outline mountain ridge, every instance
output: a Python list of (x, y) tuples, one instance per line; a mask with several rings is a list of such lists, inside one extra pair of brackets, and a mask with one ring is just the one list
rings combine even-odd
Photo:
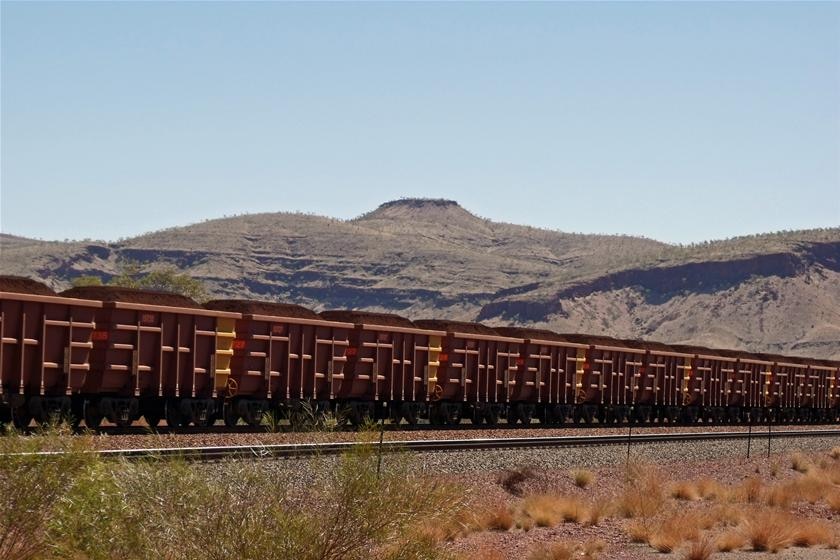
[[(251, 214), (216, 219), (152, 232), (111, 243), (83, 241), (40, 241), (0, 233), (0, 263), (5, 274), (18, 274), (46, 280), (53, 288), (66, 288), (74, 277), (93, 274), (106, 280), (119, 273), (120, 263), (131, 259), (147, 270), (163, 265), (172, 265), (205, 282), (213, 296), (289, 301), (317, 309), (349, 307), (406, 314), (413, 318), (437, 317), (600, 333), (624, 337), (648, 337), (670, 342), (707, 342), (757, 351), (819, 351), (821, 357), (840, 357), (840, 319), (831, 309), (840, 309), (840, 227), (748, 236), (683, 247), (631, 236), (580, 234), (486, 220), (468, 211), (454, 201), (441, 199), (403, 199), (386, 203), (351, 220), (287, 212)], [(775, 293), (777, 305), (754, 306), (748, 294)], [(773, 321), (783, 321), (784, 328), (772, 327)], [(784, 319), (775, 312), (784, 308)]]

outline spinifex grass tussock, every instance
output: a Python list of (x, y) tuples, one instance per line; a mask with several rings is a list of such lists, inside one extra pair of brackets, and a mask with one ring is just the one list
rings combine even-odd
[(576, 549), (572, 544), (560, 541), (549, 545), (545, 544), (538, 545), (528, 556), (528, 560), (570, 560), (575, 557)]
[(828, 544), (833, 540), (834, 532), (825, 522), (817, 520), (797, 519), (793, 526), (793, 545), (799, 547), (810, 547), (820, 545)]
[(570, 560), (574, 558), (578, 558), (582, 560), (596, 560), (606, 547), (606, 543), (600, 539), (596, 539), (577, 544), (573, 544), (565, 541), (560, 541), (549, 544), (543, 543), (536, 546), (527, 557), (528, 560)]
[(834, 447), (830, 450), (829, 455), (830, 457), (835, 460), (840, 460), (840, 447)]
[(724, 501), (728, 498), (729, 490), (718, 482), (710, 478), (705, 477), (698, 480), (695, 487), (697, 492), (702, 499), (709, 500)]
[(736, 502), (751, 503), (758, 503), (763, 495), (764, 487), (762, 480), (756, 477), (750, 477), (745, 480), (730, 493), (730, 500)]
[(594, 474), (590, 471), (583, 469), (574, 469), (571, 473), (574, 483), (577, 487), (581, 488), (585, 488), (593, 482), (594, 478)]
[(509, 507), (504, 502), (499, 502), (488, 508), (482, 517), (481, 526), (486, 529), (498, 531), (506, 531), (512, 528), (515, 522), (513, 515)]
[(484, 545), (471, 552), (458, 557), (458, 560), (506, 560), (506, 557), (496, 548)]
[(747, 541), (746, 537), (742, 531), (735, 529), (731, 529), (724, 532), (717, 537), (715, 544), (718, 551), (723, 552), (728, 552), (739, 549), (746, 545)]
[(708, 560), (716, 550), (715, 542), (710, 537), (704, 537), (697, 541), (693, 542), (683, 556), (683, 560)]
[[(49, 434), (40, 437), (0, 437), (0, 509), (0, 556), (7, 558), (83, 558), (91, 560), (165, 558), (172, 560), (240, 558), (326, 560), (374, 558), (380, 560), (406, 560), (441, 557), (436, 534), (420, 529), (443, 524), (460, 513), (462, 491), (434, 480), (415, 475), (408, 457), (389, 456), (386, 468), (378, 473), (378, 459), (371, 448), (362, 448), (339, 458), (328, 466), (322, 464), (323, 480), (305, 492), (293, 486), (294, 475), (280, 476), (260, 462), (228, 462), (209, 468), (176, 460), (142, 461), (102, 460), (87, 451), (85, 439)], [(19, 453), (46, 448), (68, 451), (46, 457)]]
[(802, 473), (806, 473), (812, 466), (811, 462), (803, 455), (799, 453), (792, 454), (790, 459), (791, 463), (791, 468), (796, 471)]
[(648, 519), (652, 517), (661, 510), (665, 500), (660, 474), (652, 466), (641, 463), (631, 463), (626, 469), (623, 491), (618, 499), (617, 506), (619, 511), (624, 517)]
[(826, 502), (828, 506), (833, 513), (840, 513), (840, 490), (833, 490), (826, 498)]
[(535, 521), (536, 525), (542, 527), (554, 526), (562, 522), (573, 522), (577, 523), (585, 521), (591, 512), (584, 502), (575, 497), (551, 494), (527, 495), (523, 501), (522, 508), (523, 513)]
[(694, 483), (687, 481), (680, 481), (673, 484), (670, 490), (671, 497), (680, 500), (692, 501), (700, 499), (700, 494)]
[(588, 506), (587, 516), (584, 523), (589, 526), (596, 526), (606, 517), (611, 513), (613, 506), (611, 502), (606, 499), (596, 499)]
[(746, 539), (754, 551), (778, 552), (792, 545), (794, 538), (793, 521), (789, 515), (775, 510), (767, 510), (758, 512), (746, 518), (743, 528)]

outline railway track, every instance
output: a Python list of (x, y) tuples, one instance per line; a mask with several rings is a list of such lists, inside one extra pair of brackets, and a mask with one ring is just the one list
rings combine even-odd
[(717, 440), (737, 440), (779, 438), (837, 437), (840, 442), (840, 430), (788, 430), (768, 432), (711, 432), (640, 434), (569, 436), (515, 438), (478, 438), (468, 439), (383, 441), (370, 443), (349, 442), (308, 443), (229, 446), (186, 447), (101, 450), (95, 452), (104, 458), (149, 459), (180, 458), (189, 461), (216, 461), (228, 459), (267, 459), (340, 454), (365, 446), (375, 446), (384, 453), (404, 451), (417, 452), (510, 449), (525, 448), (554, 448), (613, 445), (631, 445), (647, 443), (687, 442)]

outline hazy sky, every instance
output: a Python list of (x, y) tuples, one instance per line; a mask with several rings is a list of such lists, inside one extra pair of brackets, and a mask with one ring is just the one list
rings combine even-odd
[(110, 239), (235, 213), (298, 210), (347, 219), (402, 196), (446, 197), (484, 217), (569, 231), (637, 234), (677, 243), (749, 233), (840, 224), (840, 3), (678, 3), (294, 4), (272, 3), (3, 3), (2, 8), (0, 231), (49, 239), (92, 237)]

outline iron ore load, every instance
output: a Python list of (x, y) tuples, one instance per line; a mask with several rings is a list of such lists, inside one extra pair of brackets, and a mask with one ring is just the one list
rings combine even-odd
[(240, 300), (214, 300), (202, 306), (181, 295), (110, 287), (74, 288), (58, 294), (32, 279), (0, 276), (0, 422), (12, 422), (18, 429), (59, 416), (97, 429), (103, 420), (122, 427), (141, 420), (149, 426), (208, 426), (218, 421), (259, 425), (266, 414), (288, 418), (294, 427), (331, 414), (353, 426), (382, 419), (412, 427), (422, 420), (438, 426), (453, 426), (466, 419), (477, 425), (587, 423), (751, 423), (840, 422), (840, 362), (659, 343), (441, 320), (410, 320), (396, 315), (340, 310), (317, 313), (296, 305)]

